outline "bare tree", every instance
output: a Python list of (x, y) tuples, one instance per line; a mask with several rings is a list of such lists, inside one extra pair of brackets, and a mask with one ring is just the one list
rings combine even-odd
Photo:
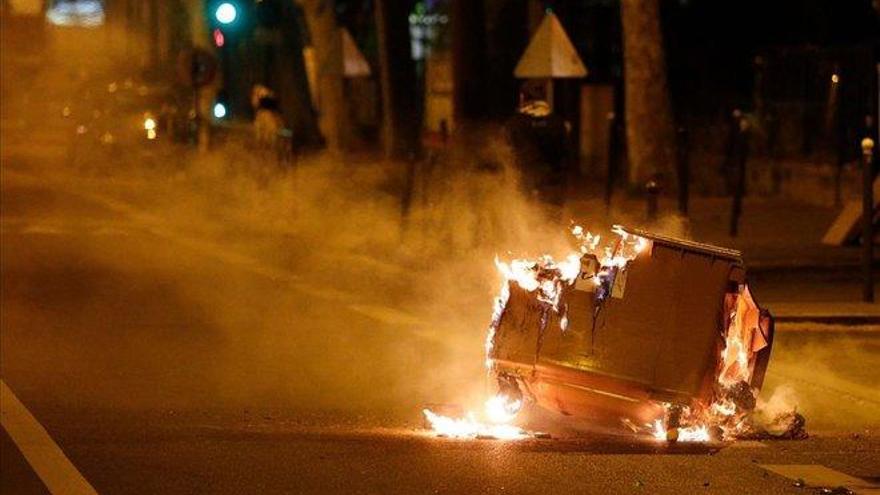
[(662, 173), (669, 178), (669, 183), (674, 183), (674, 127), (668, 91), (662, 34), (660, 29), (659, 0), (621, 0), (624, 47), (625, 110), (630, 183), (640, 184), (655, 173)]

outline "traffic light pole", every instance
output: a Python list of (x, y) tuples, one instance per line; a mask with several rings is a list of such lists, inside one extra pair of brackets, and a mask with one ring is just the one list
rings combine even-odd
[(870, 137), (862, 140), (863, 162), (862, 176), (863, 180), (862, 209), (862, 250), (863, 292), (863, 301), (867, 303), (874, 303), (873, 255), (874, 234), (873, 230), (874, 210), (873, 183), (873, 152), (874, 142)]

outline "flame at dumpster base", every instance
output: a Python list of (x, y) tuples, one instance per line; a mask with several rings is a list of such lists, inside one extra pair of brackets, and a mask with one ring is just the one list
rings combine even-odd
[(501, 394), (499, 394), (486, 401), (484, 415), (486, 421), (479, 421), (473, 412), (469, 412), (463, 417), (456, 418), (437, 414), (429, 409), (424, 409), (423, 413), (435, 433), (439, 436), (468, 439), (479, 438), (487, 438), (503, 440), (517, 440), (527, 438), (531, 435), (518, 426), (511, 424), (522, 406), (521, 400), (512, 400)]
[[(679, 428), (676, 434), (676, 440), (684, 442), (705, 442), (711, 440), (709, 427), (705, 425), (699, 426), (691, 426)], [(662, 441), (668, 441), (670, 433), (664, 425), (662, 419), (656, 419), (653, 425), (653, 435), (655, 439)]]
[[(664, 441), (703, 442), (710, 441), (730, 441), (747, 437), (752, 438), (768, 434), (766, 428), (755, 420), (757, 401), (759, 390), (750, 385), (754, 369), (756, 352), (767, 345), (766, 334), (762, 326), (766, 325), (747, 287), (743, 284), (737, 294), (728, 295), (729, 311), (724, 345), (721, 352), (712, 401), (709, 405), (697, 404), (691, 407), (666, 404), (666, 416), (646, 426), (656, 440)], [(792, 422), (792, 428), (802, 429), (803, 423)], [(795, 411), (791, 411), (792, 417), (798, 416)], [(801, 434), (793, 431), (793, 435)]]

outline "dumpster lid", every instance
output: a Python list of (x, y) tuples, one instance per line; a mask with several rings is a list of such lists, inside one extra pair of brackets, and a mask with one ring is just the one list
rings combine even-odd
[(742, 264), (742, 253), (737, 250), (697, 242), (654, 233), (639, 229), (620, 226), (620, 229), (628, 233), (652, 240), (653, 242), (678, 248), (732, 260)]

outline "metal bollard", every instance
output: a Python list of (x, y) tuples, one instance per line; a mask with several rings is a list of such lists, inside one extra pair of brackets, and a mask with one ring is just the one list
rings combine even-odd
[(614, 112), (608, 112), (606, 116), (608, 128), (608, 149), (606, 177), (604, 196), (604, 201), (606, 206), (606, 210), (610, 209), (614, 187), (616, 180), (618, 165), (618, 125), (616, 116)]
[(733, 197), (731, 208), (730, 225), (729, 236), (736, 237), (739, 231), (739, 223), (742, 212), (742, 202), (746, 192), (747, 170), (746, 166), (748, 158), (749, 146), (749, 125), (748, 121), (740, 116), (739, 119), (738, 131), (736, 134), (733, 149), (733, 154), (735, 169)]
[(653, 222), (657, 220), (658, 206), (658, 199), (661, 188), (659, 182), (655, 176), (649, 180), (645, 185), (646, 197), (647, 204), (646, 205), (646, 218), (648, 222)]
[(861, 143), (863, 155), (863, 162), (862, 177), (863, 181), (862, 206), (862, 267), (864, 284), (863, 289), (863, 302), (874, 303), (873, 256), (873, 243), (874, 235), (873, 228), (874, 208), (873, 185), (873, 151), (875, 143), (871, 138), (864, 138)]

